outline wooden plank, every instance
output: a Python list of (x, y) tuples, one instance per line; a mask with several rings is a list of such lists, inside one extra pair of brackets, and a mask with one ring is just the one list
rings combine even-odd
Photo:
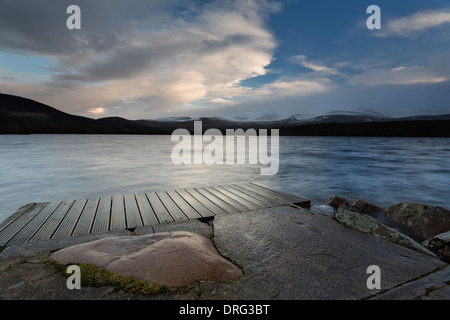
[(298, 203), (309, 202), (309, 200), (293, 195), (289, 194), (279, 190), (274, 190), (268, 187), (261, 184), (255, 182), (251, 182), (251, 184), (257, 187), (276, 193), (289, 199), (290, 199), (290, 203)]
[(166, 223), (173, 222), (174, 220), (168, 211), (155, 192), (150, 192), (152, 193), (146, 193), (146, 195), (155, 213), (155, 214), (158, 219), (159, 223)]
[(72, 206), (75, 200), (70, 200), (68, 201), (63, 201), (53, 212), (50, 216), (34, 235), (31, 237), (30, 241), (36, 241), (50, 239)]
[(250, 197), (244, 197), (244, 195), (238, 195), (235, 193), (222, 186), (217, 186), (213, 188), (220, 192), (237, 201), (242, 203), (246, 206), (252, 209), (259, 209), (263, 207), (263, 206), (256, 203), (257, 202), (256, 200), (250, 201), (247, 199)]
[(242, 194), (245, 194), (256, 199), (267, 206), (274, 206), (283, 204), (287, 204), (279, 201), (275, 198), (271, 198), (255, 192), (244, 188), (239, 185), (234, 184), (229, 186), (229, 187), (234, 189)]
[(212, 187), (204, 187), (203, 189), (207, 191), (211, 194), (218, 198), (227, 203), (238, 210), (238, 212), (252, 210), (252, 208), (243, 204), (242, 202), (238, 201), (236, 201), (233, 196), (233, 198), (231, 198), (227, 195), (219, 191)]
[(90, 233), (95, 217), (97, 210), (99, 204), (100, 198), (92, 198), (88, 199), (86, 204), (77, 223), (77, 224), (72, 233), (72, 236), (76, 236), (88, 234)]
[(190, 189), (187, 191), (191, 192), (191, 190), (197, 192), (206, 199), (207, 199), (217, 206), (219, 208), (229, 213), (235, 213), (240, 211), (221, 199), (217, 197), (203, 188), (197, 188), (195, 189)]
[(240, 184), (239, 186), (243, 188), (254, 192), (265, 196), (270, 198), (277, 199), (280, 203), (284, 204), (288, 204), (292, 203), (293, 197), (291, 196), (286, 196), (274, 191), (274, 190), (264, 188), (248, 183), (244, 183), (246, 184)]
[(50, 203), (42, 210), (28, 223), (24, 227), (10, 242), (10, 244), (22, 243), (30, 241), (32, 238), (46, 222), (50, 218), (53, 213), (62, 203), (61, 201), (59, 202), (54, 202)]
[(31, 203), (26, 205), (25, 205), (18, 209), (14, 214), (10, 216), (6, 219), (0, 223), (0, 232), (11, 224), (17, 219), (24, 214), (36, 204), (37, 203)]
[(176, 190), (135, 194), (110, 196), (99, 198), (74, 200), (59, 202), (32, 204), (22, 207), (13, 215), (0, 224), (0, 244), (6, 245), (53, 238), (61, 238), (85, 234), (103, 232), (147, 225), (207, 217), (234, 212), (244, 211), (277, 205), (290, 204), (310, 204), (309, 200), (276, 190), (257, 183), (244, 183), (221, 186), (192, 188)]
[(75, 227), (78, 220), (87, 202), (87, 199), (77, 199), (74, 203), (65, 217), (51, 238), (62, 238), (70, 236), (72, 232)]
[(267, 205), (271, 206), (276, 205), (282, 205), (286, 204), (286, 202), (273, 195), (269, 193), (266, 193), (260, 192), (250, 188), (244, 184), (235, 184), (230, 186), (241, 192), (267, 203)]
[(220, 186), (220, 188), (221, 188), (228, 191), (236, 196), (241, 198), (251, 204), (254, 204), (255, 207), (253, 208), (257, 209), (266, 207), (268, 203), (264, 202), (266, 201), (261, 201), (258, 199), (241, 192), (235, 189), (228, 185), (224, 185), (226, 186)]
[(140, 194), (135, 194), (136, 199), (143, 222), (144, 225), (150, 225), (159, 224), (159, 222), (146, 195), (145, 193), (138, 193)]
[(197, 201), (207, 208), (214, 215), (223, 214), (227, 214), (228, 212), (224, 210), (215, 204), (196, 190), (192, 188), (188, 189), (186, 189), (183, 191), (187, 193), (191, 196)]
[(50, 203), (39, 203), (35, 204), (32, 208), (18, 218), (0, 233), (0, 244), (10, 244), (10, 241), (30, 223), (33, 219), (35, 217)]
[(192, 207), (203, 217), (210, 217), (214, 216), (214, 213), (210, 210), (202, 203), (200, 202), (194, 197), (184, 189), (180, 189), (175, 191)]
[(202, 217), (202, 215), (196, 210), (182, 197), (180, 195), (177, 191), (167, 191), (167, 193), (177, 205), (184, 213), (189, 219), (197, 219)]
[(134, 194), (129, 194), (124, 196), (125, 204), (125, 208), (126, 220), (127, 228), (135, 228), (141, 226), (143, 226), (143, 224)]
[(124, 196), (122, 195), (114, 195), (112, 198), (111, 214), (110, 229), (108, 230), (113, 231), (118, 230), (122, 230), (126, 229), (126, 220), (125, 211)]
[(172, 217), (175, 221), (180, 221), (189, 219), (183, 212), (173, 201), (166, 192), (156, 192), (157, 195)]
[(101, 197), (98, 206), (93, 225), (91, 231), (91, 233), (95, 233), (108, 232), (109, 230), (110, 215), (111, 209), (112, 199), (111, 195), (106, 197)]

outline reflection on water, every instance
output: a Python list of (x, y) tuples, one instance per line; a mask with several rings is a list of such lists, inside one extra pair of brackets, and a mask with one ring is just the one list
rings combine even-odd
[(176, 142), (171, 142), (170, 136), (69, 135), (31, 135), (27, 136), (0, 136), (0, 222), (26, 203), (71, 199), (115, 194), (162, 190), (203, 185), (214, 185), (236, 183), (248, 181), (258, 181), (278, 189), (311, 199), (314, 205), (324, 203), (333, 193), (346, 197), (351, 201), (361, 198), (383, 207), (399, 202), (409, 200), (448, 207), (448, 193), (450, 189), (450, 139), (396, 138), (287, 137), (280, 137), (280, 166), (277, 176), (260, 176), (260, 165), (174, 165), (171, 160), (171, 151)]

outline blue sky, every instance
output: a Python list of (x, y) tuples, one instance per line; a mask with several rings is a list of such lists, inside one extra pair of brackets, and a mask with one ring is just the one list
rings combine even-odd
[[(372, 1), (352, 0), (291, 0), (281, 1), (259, 0), (200, 1), (158, 0), (111, 1), (65, 0), (1, 0), (0, 5), (0, 92), (18, 95), (37, 100), (69, 113), (92, 117), (120, 116), (131, 119), (143, 119), (172, 116), (216, 116), (240, 119), (273, 119), (291, 116), (308, 117), (334, 112), (360, 112), (395, 116), (450, 113), (450, 3), (442, 0)], [(81, 8), (81, 30), (68, 30), (66, 8), (74, 3)], [(367, 7), (377, 4), (381, 10), (381, 30), (370, 30), (366, 27)]]

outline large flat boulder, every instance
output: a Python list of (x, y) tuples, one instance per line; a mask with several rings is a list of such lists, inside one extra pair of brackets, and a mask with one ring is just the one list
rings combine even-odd
[(231, 284), (226, 293), (215, 290), (215, 295), (210, 292), (208, 297), (216, 299), (240, 299), (323, 300), (363, 299), (376, 294), (379, 290), (370, 290), (366, 285), (369, 275), (366, 270), (372, 265), (379, 266), (381, 271), (381, 290), (386, 290), (433, 271), (445, 263), (430, 256), (378, 238), (372, 235), (347, 228), (333, 219), (319, 215), (314, 215), (305, 210), (284, 206), (274, 208), (255, 210), (237, 214), (216, 216), (214, 223), (214, 243), (223, 255), (243, 268), (245, 276)]
[(133, 276), (137, 279), (144, 280), (152, 284), (164, 284), (170, 287), (177, 287), (201, 280), (210, 281), (229, 281), (238, 279), (243, 276), (241, 269), (220, 255), (211, 240), (203, 236), (189, 232), (178, 231), (139, 236), (128, 236), (107, 238), (65, 248), (53, 253), (50, 258), (64, 265), (75, 263), (91, 263), (117, 274), (124, 276)]

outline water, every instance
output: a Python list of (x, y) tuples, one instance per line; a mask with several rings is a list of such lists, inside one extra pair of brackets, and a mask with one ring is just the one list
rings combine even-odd
[(22, 136), (0, 136), (0, 222), (26, 203), (64, 200), (107, 195), (165, 190), (203, 185), (214, 185), (256, 181), (312, 200), (313, 205), (322, 205), (333, 193), (345, 197), (351, 202), (362, 199), (383, 207), (403, 201), (413, 201), (449, 207), (450, 175), (450, 139), (406, 138), (289, 137), (280, 137), (280, 166), (277, 176), (260, 176), (260, 165), (174, 165), (171, 160), (171, 152), (174, 145), (169, 136), (77, 135), (26, 135)]

